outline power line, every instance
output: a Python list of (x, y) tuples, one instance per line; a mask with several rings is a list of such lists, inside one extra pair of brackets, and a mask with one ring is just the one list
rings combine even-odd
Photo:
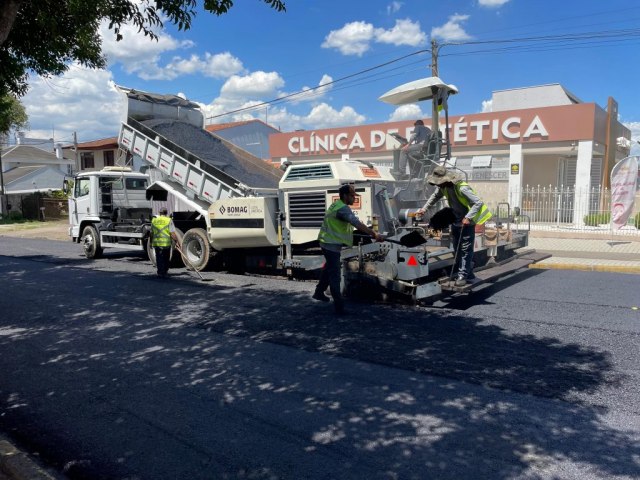
[[(622, 13), (629, 11), (638, 11), (638, 7), (629, 7), (631, 8), (619, 9), (615, 11), (607, 10), (589, 14), (566, 16), (568, 17), (557, 17), (541, 22), (537, 22), (496, 30), (492, 30), (491, 33), (514, 30), (522, 30), (527, 27), (533, 27), (541, 25), (547, 25), (555, 23), (562, 23), (565, 29), (567, 20), (574, 20), (593, 17), (601, 17), (608, 14), (614, 14), (618, 16)], [(597, 25), (601, 25), (613, 23), (620, 23), (619, 19), (611, 22), (600, 22), (588, 25), (588, 26)], [(625, 21), (629, 21), (629, 19), (625, 17)]]
[(250, 107), (246, 107), (234, 110), (217, 115), (207, 117), (208, 120), (236, 113), (242, 112), (247, 110), (254, 109), (285, 101), (291, 101), (292, 98), (306, 94), (310, 92), (319, 90), (335, 84), (364, 74), (384, 67), (400, 61), (410, 57), (428, 52), (428, 50), (420, 50), (397, 58), (360, 71), (314, 87), (296, 92), (274, 99), (256, 104)]
[[(439, 54), (440, 57), (453, 56), (463, 56), (483, 54), (518, 53), (576, 49), (600, 47), (630, 43), (635, 43), (640, 36), (640, 29), (626, 29), (595, 31), (554, 35), (547, 35), (513, 38), (443, 43), (438, 47), (496, 45), (496, 48)], [(327, 87), (341, 83), (340, 87), (331, 90), (336, 91), (362, 85), (399, 75), (398, 73), (382, 76), (390, 71), (405, 68), (411, 64), (401, 66), (352, 81), (357, 77), (383, 68), (411, 57), (429, 52), (423, 49), (374, 66), (311, 88), (305, 89), (273, 99), (223, 113), (207, 117), (207, 120), (218, 118), (238, 113), (255, 111), (267, 106), (306, 100), (324, 94)], [(516, 45), (497, 47), (497, 45), (507, 45), (522, 43), (525, 45)], [(583, 15), (586, 17), (594, 15)]]

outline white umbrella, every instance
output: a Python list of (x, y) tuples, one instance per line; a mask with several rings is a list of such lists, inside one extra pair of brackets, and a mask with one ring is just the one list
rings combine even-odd
[(380, 101), (394, 105), (400, 105), (422, 101), (431, 99), (435, 96), (443, 89), (449, 94), (454, 94), (458, 93), (458, 89), (453, 85), (446, 84), (438, 77), (429, 77), (407, 83), (399, 86), (387, 92), (378, 98)]

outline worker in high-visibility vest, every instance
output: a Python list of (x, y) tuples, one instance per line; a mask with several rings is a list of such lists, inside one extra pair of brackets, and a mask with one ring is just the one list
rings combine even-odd
[(167, 215), (168, 211), (164, 206), (159, 211), (159, 215), (153, 218), (151, 224), (152, 228), (151, 237), (152, 246), (155, 252), (157, 272), (158, 277), (162, 278), (166, 278), (168, 274), (172, 241), (173, 240), (178, 248), (180, 248), (179, 240), (175, 231), (175, 227), (171, 218)]
[(473, 271), (473, 261), (475, 234), (475, 224), (482, 225), (493, 216), (491, 212), (476, 193), (461, 176), (443, 166), (436, 166), (427, 178), (428, 183), (438, 187), (425, 204), (417, 213), (422, 215), (442, 198), (446, 199), (453, 212), (455, 220), (451, 227), (451, 236), (456, 254), (456, 265), (454, 266), (457, 277), (455, 281), (455, 286), (463, 286), (475, 278)]
[(325, 294), (326, 289), (329, 288), (334, 302), (335, 314), (340, 315), (346, 314), (340, 289), (341, 261), (341, 251), (344, 246), (353, 246), (353, 227), (370, 236), (376, 241), (383, 241), (384, 237), (374, 230), (363, 224), (353, 212), (350, 207), (354, 202), (357, 195), (353, 185), (346, 184), (339, 187), (339, 199), (332, 203), (326, 212), (318, 237), (319, 243), (325, 258), (325, 263), (323, 267), (320, 280), (312, 297), (313, 299), (325, 302), (330, 300)]

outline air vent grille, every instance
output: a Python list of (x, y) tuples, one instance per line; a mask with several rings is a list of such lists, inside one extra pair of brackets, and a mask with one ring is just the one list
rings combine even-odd
[(290, 169), (284, 181), (295, 181), (319, 179), (333, 178), (333, 174), (330, 165), (326, 164), (312, 166), (314, 165), (304, 166), (306, 165), (295, 166)]
[(326, 204), (326, 193), (324, 192), (305, 193), (295, 194), (290, 194), (288, 198), (289, 204), (289, 223), (291, 228), (319, 228), (322, 224), (327, 207)]

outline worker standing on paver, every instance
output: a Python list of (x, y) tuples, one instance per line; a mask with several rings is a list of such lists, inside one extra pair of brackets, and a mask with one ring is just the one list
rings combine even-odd
[(403, 179), (407, 177), (407, 162), (409, 165), (409, 171), (412, 172), (416, 161), (416, 156), (420, 156), (424, 145), (428, 140), (432, 130), (425, 126), (423, 120), (418, 119), (414, 124), (414, 129), (407, 144), (403, 146), (400, 153), (399, 166), (399, 170), (397, 173), (399, 179)]
[(172, 238), (179, 250), (180, 246), (179, 240), (175, 231), (175, 227), (171, 218), (167, 216), (168, 211), (166, 207), (162, 207), (159, 211), (159, 215), (153, 218), (151, 224), (152, 228), (151, 237), (152, 246), (155, 252), (157, 272), (158, 277), (165, 278), (168, 276)]
[(375, 241), (383, 241), (384, 237), (377, 232), (363, 224), (352, 211), (350, 207), (356, 199), (356, 193), (353, 185), (345, 184), (339, 188), (339, 200), (335, 201), (327, 210), (320, 230), (318, 238), (325, 260), (320, 279), (312, 298), (319, 301), (328, 302), (329, 298), (324, 293), (329, 286), (334, 303), (335, 313), (339, 315), (345, 315), (344, 302), (341, 294), (340, 277), (341, 264), (340, 259), (343, 246), (353, 247), (353, 227), (372, 237)]
[(455, 263), (454, 268), (457, 273), (457, 277), (455, 281), (456, 286), (465, 286), (468, 280), (474, 279), (472, 262), (474, 250), (475, 232), (475, 224), (481, 225), (491, 218), (492, 214), (476, 193), (461, 176), (443, 166), (436, 166), (427, 179), (427, 183), (438, 187), (425, 204), (417, 213), (422, 215), (442, 198), (445, 197), (454, 214), (455, 220), (451, 227), (451, 235), (455, 252)]

